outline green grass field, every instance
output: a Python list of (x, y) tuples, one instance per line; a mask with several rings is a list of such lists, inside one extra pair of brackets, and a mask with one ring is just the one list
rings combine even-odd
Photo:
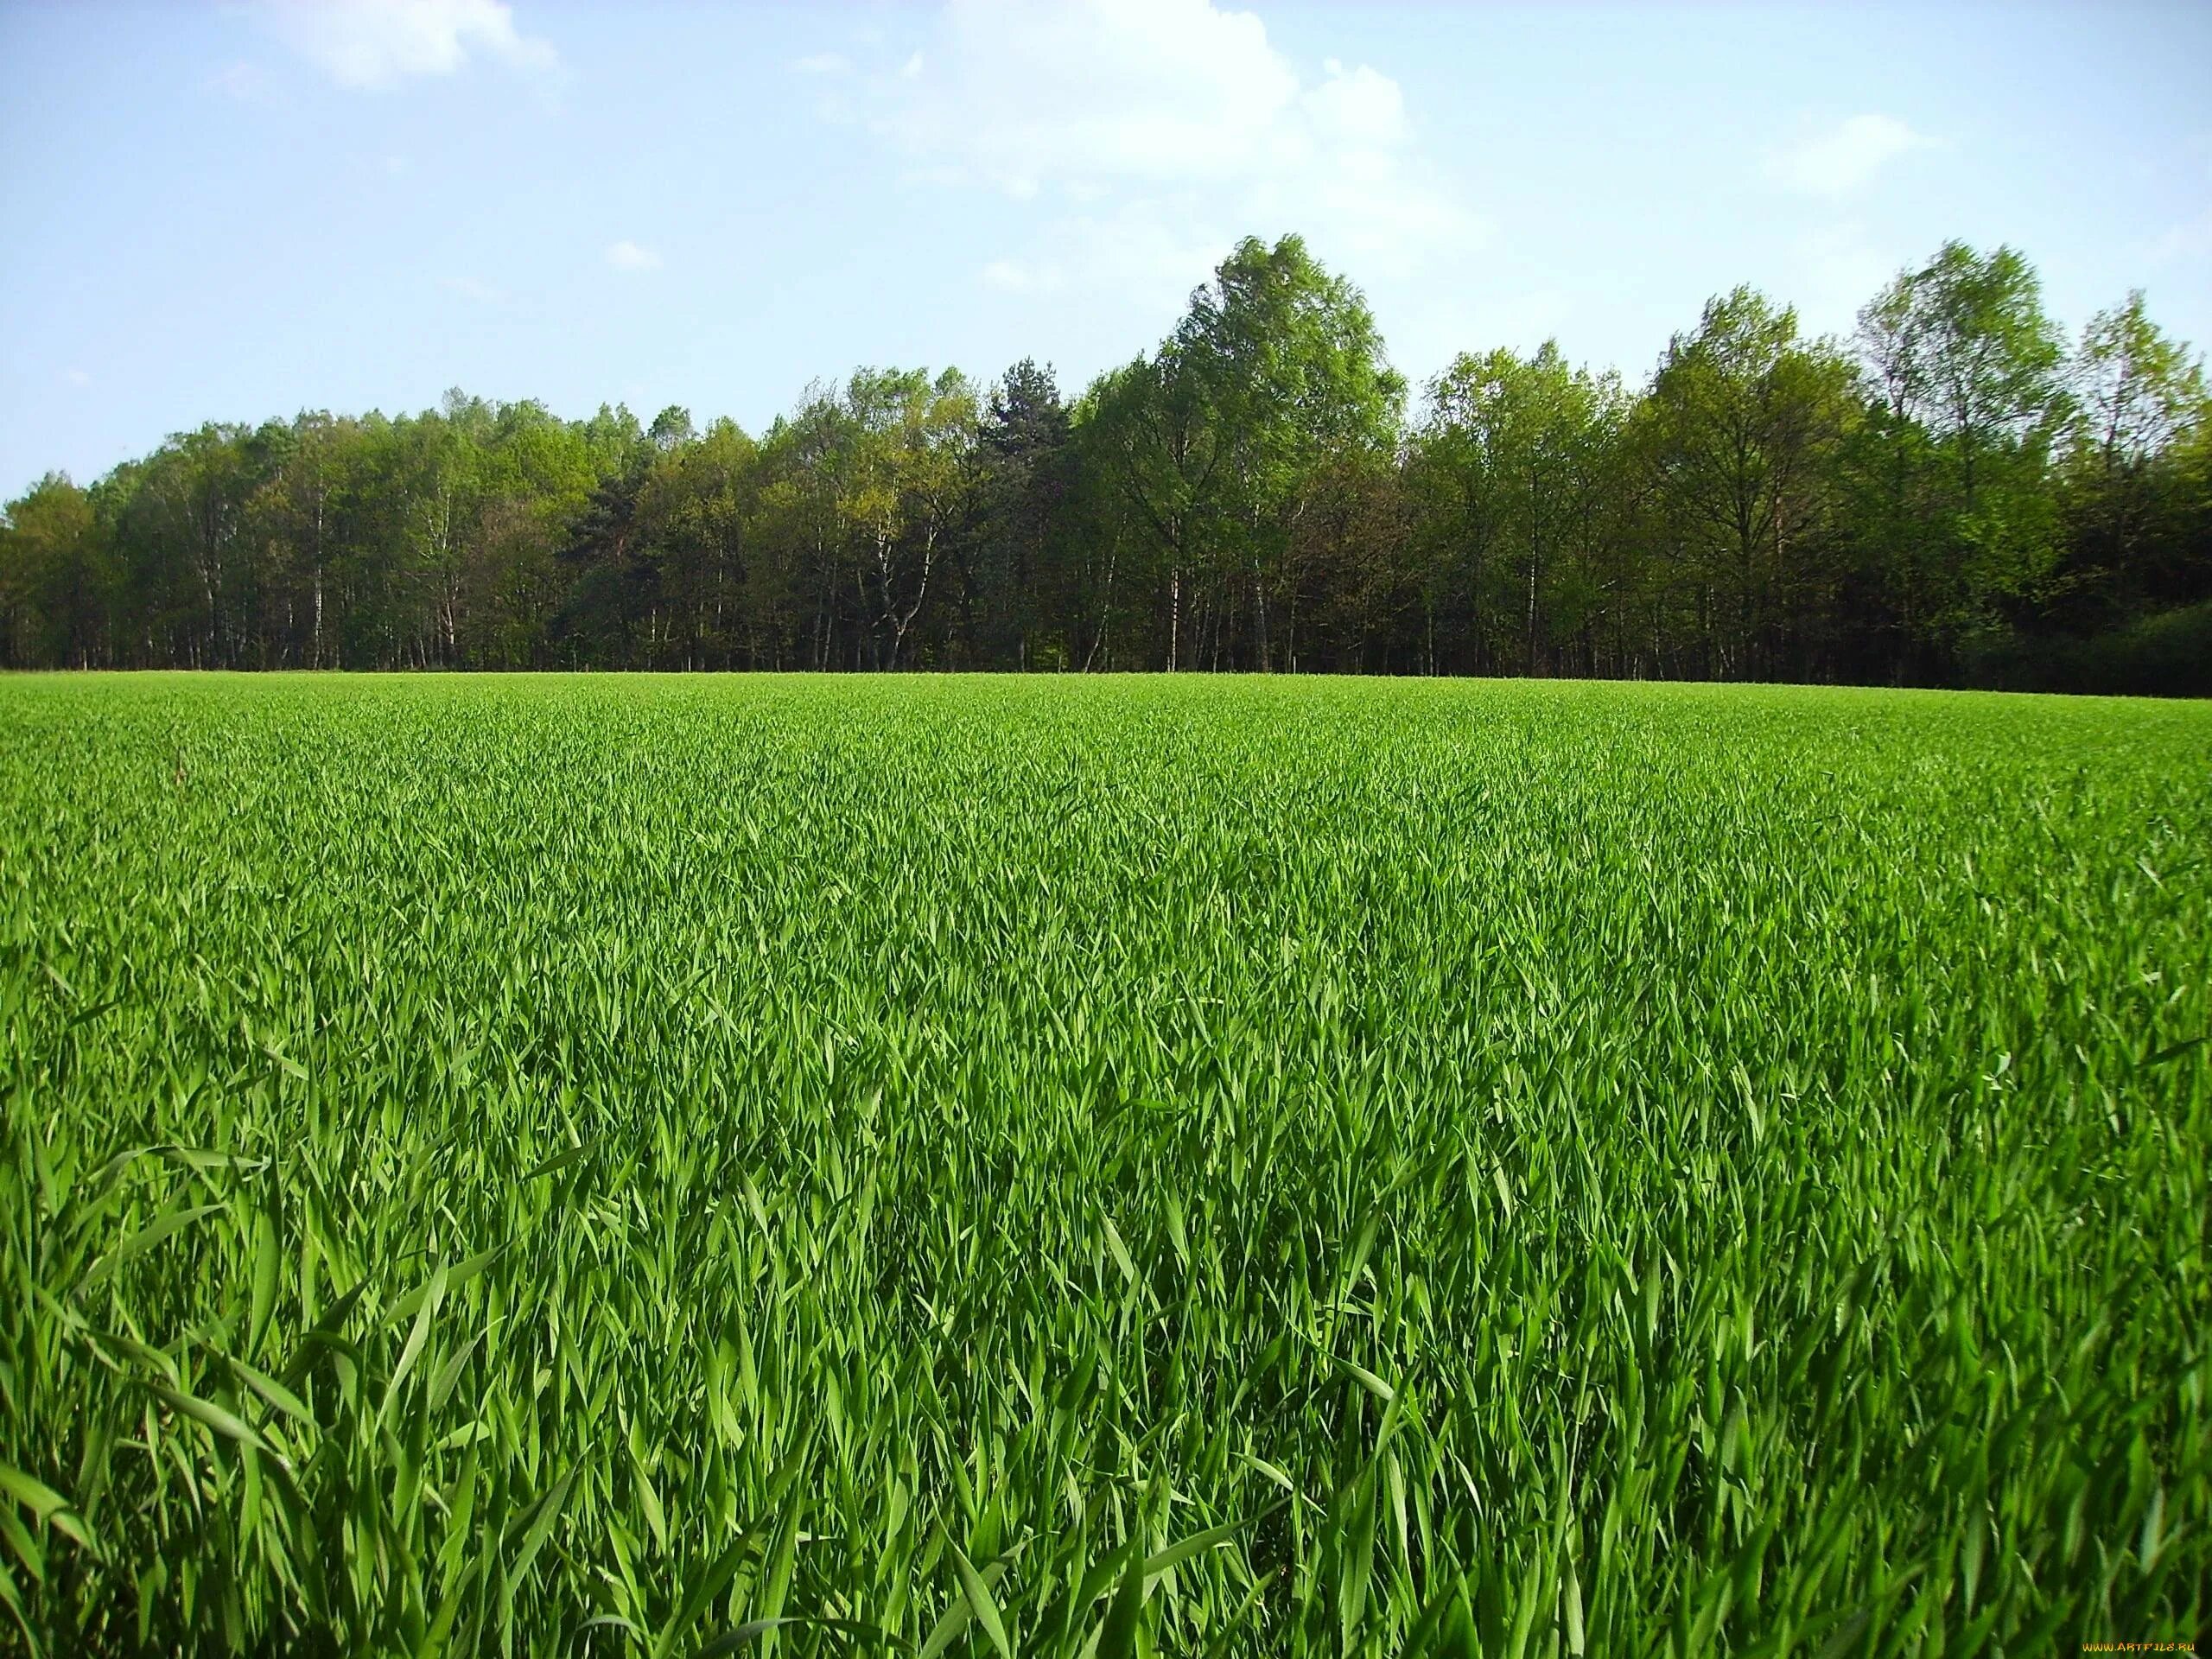
[(2212, 707), (1834, 690), (1318, 681), (86, 678), (0, 681), (0, 1542), (1, 1648), (522, 1654), (2033, 1654), (2199, 1635), (2212, 1615), (2212, 1281), (2205, 1255), (2212, 1122)]

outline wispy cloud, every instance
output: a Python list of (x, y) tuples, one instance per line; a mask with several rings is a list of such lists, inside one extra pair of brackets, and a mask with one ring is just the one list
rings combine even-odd
[(386, 91), (416, 77), (450, 75), (479, 56), (516, 72), (539, 78), (554, 76), (561, 67), (557, 52), (548, 40), (522, 32), (506, 0), (260, 0), (258, 10), (270, 29), (345, 87)]
[(463, 276), (450, 276), (441, 279), (441, 287), (461, 298), (479, 304), (493, 305), (503, 303), (506, 296), (503, 290), (474, 278)]
[(659, 269), (663, 264), (662, 256), (657, 251), (628, 239), (622, 239), (611, 244), (605, 251), (605, 261), (615, 270), (630, 272), (644, 272)]
[(1887, 165), (1908, 153), (1932, 147), (1932, 142), (1900, 119), (1883, 113), (1855, 115), (1833, 126), (1808, 133), (1795, 143), (1770, 153), (1766, 159), (1765, 175), (1787, 189), (1810, 195), (1837, 198), (1863, 188)]
[(93, 382), (93, 377), (80, 367), (73, 366), (63, 369), (61, 378), (69, 385), (78, 387), (90, 386)]
[(1421, 149), (1398, 83), (1373, 67), (1327, 60), (1318, 75), (1300, 70), (1274, 45), (1258, 16), (1198, 0), (1087, 0), (1052, 7), (1007, 0), (951, 0), (935, 18), (918, 51), (887, 59), (869, 75), (869, 97), (851, 105), (904, 160), (917, 181), (986, 191), (1039, 205), (1034, 245), (1002, 251), (978, 268), (981, 282), (1004, 293), (1143, 283), (1147, 292), (1179, 299), (1243, 231), (1303, 230), (1326, 256), (1385, 272), (1464, 251), (1480, 241), (1483, 227), (1450, 179)]
[(795, 67), (803, 73), (826, 76), (842, 75), (851, 72), (853, 66), (849, 60), (842, 54), (836, 52), (823, 52), (806, 55), (798, 60)]
[(207, 89), (240, 102), (251, 103), (262, 100), (267, 93), (267, 77), (259, 65), (249, 60), (238, 60), (226, 64), (207, 77), (203, 84)]
[(1002, 292), (1022, 293), (1048, 287), (1057, 287), (1059, 272), (1056, 270), (1040, 269), (1022, 261), (1001, 258), (988, 261), (981, 268), (981, 277), (985, 286)]

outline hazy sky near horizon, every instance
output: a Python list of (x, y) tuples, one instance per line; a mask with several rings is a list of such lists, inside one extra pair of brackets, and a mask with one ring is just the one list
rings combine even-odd
[(1840, 330), (1885, 277), (1951, 238), (2018, 246), (2042, 270), (2047, 305), (2068, 333), (2137, 286), (2170, 332), (2212, 346), (2212, 6), (1475, 5), (1119, 0), (1084, 4), (563, 5), (550, 0), (264, 0), (141, 6), (1, 0), (0, 491), (11, 496), (50, 467), (88, 480), (203, 420), (428, 407), (449, 386), (578, 415), (622, 400), (645, 419), (670, 403), (760, 429), (817, 379), (866, 364), (960, 368), (987, 379), (1024, 354), (1054, 363), (1065, 391), (1155, 343), (1237, 237), (1294, 232), (1368, 293), (1395, 363), (1418, 385), (1459, 352), (1558, 338), (1567, 356), (1641, 377), (1708, 296), (1747, 281), (1796, 306), (1810, 330)]

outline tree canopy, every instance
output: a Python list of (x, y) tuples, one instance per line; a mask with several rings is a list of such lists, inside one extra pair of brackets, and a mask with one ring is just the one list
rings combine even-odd
[(2037, 683), (2139, 630), (2212, 641), (2212, 410), (2199, 358), (2152, 321), (2140, 292), (2090, 320), (2069, 349), (2020, 252), (1948, 244), (1870, 298), (1849, 340), (1808, 336), (1790, 307), (1745, 287), (1714, 297), (1637, 385), (1571, 363), (1556, 344), (1460, 355), (1409, 402), (1361, 291), (1292, 237), (1237, 245), (1160, 342), (1067, 398), (1050, 369), (1026, 359), (986, 385), (952, 371), (868, 367), (817, 385), (760, 435), (671, 405), (645, 424), (620, 405), (579, 421), (450, 391), (433, 410), (202, 425), (84, 487), (52, 474), (7, 505), (0, 528), (0, 666), (1208, 669)]

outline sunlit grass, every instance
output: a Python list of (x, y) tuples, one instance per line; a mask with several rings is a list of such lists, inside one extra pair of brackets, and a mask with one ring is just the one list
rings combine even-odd
[(154, 678), (0, 681), (0, 1628), (39, 1650), (930, 1654), (2029, 1653), (2200, 1632), (2212, 1569), (2206, 1231), (2212, 1098), (2212, 708), (1853, 691), (1259, 681)]

